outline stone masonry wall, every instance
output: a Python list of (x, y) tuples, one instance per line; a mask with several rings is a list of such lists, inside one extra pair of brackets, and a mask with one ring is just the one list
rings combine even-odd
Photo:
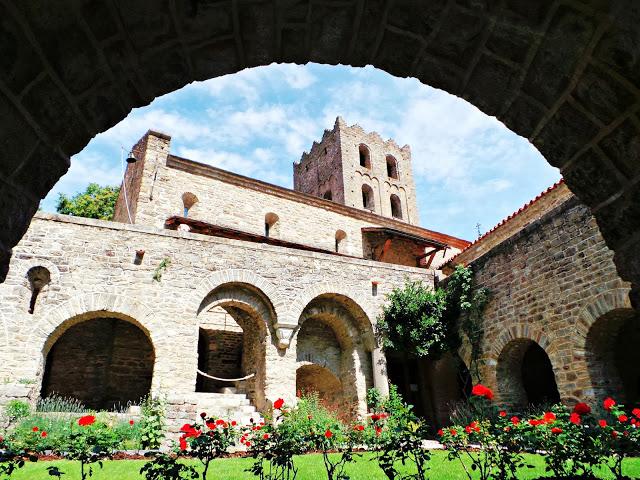
[[(194, 162), (169, 156), (170, 144), (168, 137), (149, 131), (146, 155), (137, 208), (135, 223), (163, 228), (165, 220), (171, 216), (183, 216), (182, 195), (186, 192), (193, 193), (199, 200), (189, 211), (189, 217), (195, 219), (260, 235), (264, 234), (266, 215), (274, 212), (279, 218), (276, 226), (271, 228), (273, 235), (281, 239), (334, 251), (336, 232), (342, 229), (346, 234), (340, 245), (341, 253), (362, 257), (363, 251), (361, 228), (369, 226), (384, 226), (404, 230), (419, 235), (428, 236), (434, 233), (400, 221), (342, 206), (334, 202), (303, 196), (296, 192), (266, 184)], [(451, 256), (467, 243), (438, 233), (440, 241), (451, 242), (454, 248), (447, 250)], [(128, 223), (128, 219), (117, 215), (114, 220)], [(309, 228), (309, 218), (314, 218), (314, 228)], [(400, 168), (400, 175), (409, 175)], [(128, 170), (126, 176), (136, 173)], [(376, 198), (381, 198), (377, 189)], [(359, 203), (362, 199), (358, 192)]]
[[(67, 329), (82, 322), (107, 315), (136, 325), (151, 339), (155, 356), (151, 390), (168, 394), (172, 407), (171, 420), (179, 426), (197, 409), (196, 378), (199, 318), (198, 309), (207, 295), (221, 285), (227, 285), (228, 303), (253, 312), (266, 324), (265, 371), (259, 373), (267, 401), (281, 397), (294, 402), (296, 375), (296, 336), (292, 334), (306, 305), (320, 295), (330, 294), (349, 299), (361, 308), (369, 323), (374, 322), (386, 294), (409, 278), (433, 283), (433, 271), (259, 244), (141, 226), (39, 213), (15, 251), (7, 280), (0, 287), (0, 403), (13, 398), (33, 398), (40, 390), (46, 354)], [(364, 408), (364, 384), (385, 385), (384, 367), (376, 363), (374, 372), (369, 372), (371, 352), (358, 352), (349, 381), (357, 385), (360, 410)], [(26, 273), (31, 267), (39, 265), (51, 271), (51, 282), (40, 293), (36, 312), (28, 314), (30, 291)], [(267, 299), (272, 313), (267, 314), (260, 305), (254, 307), (244, 288), (234, 297), (234, 285), (249, 285)], [(159, 281), (152, 280), (153, 275), (163, 258), (171, 262)], [(137, 249), (146, 251), (140, 265), (134, 262)], [(372, 294), (372, 280), (379, 281), (377, 295)]]
[[(485, 330), (481, 359), (483, 380), (496, 390), (499, 398), (506, 400), (513, 392), (502, 391), (497, 376), (499, 355), (514, 342), (531, 340), (539, 344), (549, 356), (561, 398), (568, 402), (592, 399), (596, 394), (592, 385), (603, 381), (590, 374), (585, 358), (586, 338), (590, 328), (598, 318), (610, 311), (630, 308), (628, 294), (630, 286), (618, 277), (613, 260), (613, 253), (608, 249), (588, 208), (582, 205), (573, 197), (470, 263), (479, 285), (490, 288), (492, 296), (484, 316)], [(469, 351), (463, 348), (463, 358), (469, 362)]]

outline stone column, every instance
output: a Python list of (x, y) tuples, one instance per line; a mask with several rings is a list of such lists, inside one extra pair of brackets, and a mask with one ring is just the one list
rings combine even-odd
[(387, 396), (389, 393), (389, 389), (386, 365), (386, 358), (380, 347), (376, 347), (372, 352), (373, 383), (375, 388), (379, 391), (382, 396)]

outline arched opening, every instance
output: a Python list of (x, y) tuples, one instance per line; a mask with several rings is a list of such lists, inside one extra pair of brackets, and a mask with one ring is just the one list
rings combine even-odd
[(31, 295), (28, 310), (30, 314), (34, 313), (38, 297), (40, 293), (51, 281), (51, 276), (49, 270), (42, 266), (37, 266), (30, 268), (26, 275), (31, 289)]
[(390, 382), (397, 386), (398, 390), (406, 401), (413, 405), (417, 414), (426, 418), (429, 424), (436, 429), (449, 423), (450, 414), (465, 403), (471, 393), (472, 381), (470, 372), (458, 354), (448, 353), (439, 359), (433, 360), (407, 357), (397, 354), (387, 354), (387, 369)]
[(497, 377), (499, 394), (502, 402), (512, 408), (523, 409), (529, 406), (540, 406), (560, 402), (560, 397), (551, 361), (542, 347), (532, 340), (521, 338), (510, 341), (503, 349), (499, 356), (497, 366)]
[[(320, 375), (317, 368), (311, 371), (317, 373), (316, 380), (313, 390), (324, 395), (326, 403), (350, 412), (365, 411), (366, 407), (365, 397), (367, 389), (373, 387), (373, 366), (371, 360), (371, 352), (375, 343), (371, 325), (364, 311), (352, 300), (342, 295), (334, 294), (323, 294), (312, 300), (305, 308), (299, 320), (301, 326), (296, 335), (296, 358), (299, 367), (310, 365), (328, 370), (339, 382), (342, 387), (338, 390), (334, 381), (329, 381), (330, 377), (325, 374)], [(329, 382), (327, 387), (317, 383), (323, 378)]]
[(398, 179), (398, 175), (397, 160), (391, 155), (387, 155), (386, 158), (386, 164), (387, 174), (388, 178), (397, 179)]
[(393, 193), (390, 197), (390, 199), (391, 213), (393, 218), (402, 219), (402, 217), (403, 219), (401, 202), (398, 196), (394, 194)]
[(133, 323), (120, 318), (96, 316), (68, 328), (55, 342), (47, 353), (41, 393), (42, 398), (53, 394), (78, 399), (88, 408), (109, 410), (126, 406), (129, 402), (136, 403), (150, 392), (155, 358), (154, 348), (146, 333)]
[(196, 195), (190, 192), (186, 192), (182, 194), (183, 210), (183, 217), (187, 218), (190, 211), (197, 202), (198, 204), (198, 199)]
[(264, 233), (266, 237), (278, 237), (279, 233), (279, 218), (277, 214), (270, 212), (265, 215)]
[(362, 186), (362, 198), (363, 208), (371, 211), (375, 211), (374, 194), (373, 190), (370, 186), (366, 184)]
[(613, 310), (598, 318), (591, 327), (587, 335), (585, 349), (586, 361), (595, 397), (599, 401), (608, 396), (612, 396), (629, 407), (640, 406), (640, 348), (640, 320), (633, 309), (622, 308)]
[(335, 252), (338, 253), (342, 253), (344, 249), (345, 240), (347, 236), (346, 232), (342, 230), (337, 230), (335, 234)]
[(360, 144), (358, 149), (359, 153), (359, 165), (364, 168), (371, 169), (371, 161), (369, 148), (365, 145), (364, 144)]
[[(233, 282), (221, 285), (208, 294), (201, 304), (198, 313), (199, 332), (198, 353), (198, 371), (224, 380), (215, 380), (198, 373), (196, 385), (196, 392), (215, 393), (245, 393), (258, 409), (265, 409), (265, 356), (269, 330), (275, 319), (275, 314), (270, 301), (263, 292), (249, 284)], [(247, 376), (252, 376), (242, 380), (236, 380)]]
[(296, 391), (298, 396), (309, 394), (317, 394), (321, 402), (330, 409), (339, 411), (342, 407), (343, 389), (341, 382), (335, 374), (327, 368), (316, 364), (307, 364), (299, 367), (296, 371)]

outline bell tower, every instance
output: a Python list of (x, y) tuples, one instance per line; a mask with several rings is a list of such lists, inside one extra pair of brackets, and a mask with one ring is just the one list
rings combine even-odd
[(314, 142), (309, 152), (304, 152), (299, 162), (294, 163), (294, 190), (316, 196), (352, 207), (368, 210), (379, 215), (392, 218), (412, 224), (418, 224), (419, 218), (417, 207), (411, 160), (411, 148), (407, 145), (400, 148), (393, 139), (383, 140), (377, 132), (366, 132), (358, 125), (348, 126), (342, 118), (338, 116), (332, 130), (325, 130), (322, 139), (318, 142)]

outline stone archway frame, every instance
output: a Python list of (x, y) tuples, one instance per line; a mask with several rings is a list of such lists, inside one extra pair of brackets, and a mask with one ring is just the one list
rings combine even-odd
[[(273, 325), (267, 325), (268, 332), (272, 327), (275, 332), (278, 348), (287, 348), (292, 333), (288, 330), (296, 328), (280, 320), (286, 317), (286, 304), (274, 285), (270, 282), (252, 271), (245, 269), (228, 269), (215, 272), (202, 280), (191, 296), (192, 311), (194, 318), (198, 316), (204, 300), (216, 289), (227, 284), (245, 284), (259, 291), (265, 298), (274, 312), (264, 312), (262, 307), (256, 307), (259, 313), (265, 314), (264, 318), (272, 318)], [(244, 295), (238, 291), (238, 297), (226, 299), (231, 302), (247, 303), (254, 304), (249, 295)], [(220, 303), (225, 299), (215, 300)]]
[(591, 298), (589, 303), (582, 308), (577, 316), (576, 327), (577, 338), (576, 353), (581, 355), (585, 355), (587, 337), (591, 328), (599, 318), (613, 310), (622, 309), (633, 309), (629, 296), (630, 288), (616, 288), (601, 293), (594, 298)]
[(107, 317), (117, 318), (128, 322), (140, 328), (150, 340), (155, 355), (154, 371), (152, 383), (152, 391), (158, 388), (157, 367), (162, 358), (170, 358), (168, 351), (168, 339), (163, 328), (156, 324), (154, 311), (146, 305), (127, 296), (103, 293), (94, 293), (74, 297), (61, 304), (49, 309), (45, 309), (38, 315), (34, 315), (35, 323), (32, 329), (27, 332), (27, 339), (25, 343), (25, 352), (26, 358), (40, 358), (38, 376), (42, 376), (44, 361), (51, 347), (70, 327), (97, 317)]
[(633, 309), (629, 296), (630, 289), (622, 287), (608, 290), (601, 293), (594, 297), (589, 298), (589, 302), (585, 304), (578, 314), (575, 325), (576, 331), (573, 356), (581, 360), (576, 367), (577, 374), (588, 381), (581, 385), (583, 393), (583, 398), (579, 401), (587, 401), (594, 400), (598, 397), (588, 360), (588, 342), (589, 334), (592, 328), (600, 318), (615, 310)]
[(531, 341), (536, 343), (545, 351), (550, 361), (559, 391), (561, 386), (556, 378), (562, 366), (561, 352), (546, 333), (540, 329), (529, 324), (523, 323), (517, 323), (510, 326), (495, 338), (487, 355), (480, 357), (483, 361), (482, 369), (484, 370), (484, 381), (495, 390), (500, 399), (503, 395), (499, 388), (497, 374), (499, 366), (498, 362), (501, 354), (507, 345), (514, 341), (521, 340)]
[[(355, 312), (350, 311), (346, 305), (341, 305), (345, 308), (353, 315), (357, 322), (359, 321), (365, 330), (360, 332), (366, 335), (363, 339), (363, 344), (368, 349), (373, 351), (376, 347), (376, 342), (371, 319), (376, 316), (364, 306), (369, 304), (364, 293), (355, 288), (347, 288), (338, 284), (325, 282), (313, 285), (299, 293), (294, 300), (290, 303), (285, 315), (287, 329), (289, 329), (289, 341), (301, 324), (301, 320), (304, 320), (303, 313), (311, 301), (320, 296), (325, 295), (336, 295), (344, 298), (356, 308)], [(361, 329), (361, 325), (354, 326)]]

